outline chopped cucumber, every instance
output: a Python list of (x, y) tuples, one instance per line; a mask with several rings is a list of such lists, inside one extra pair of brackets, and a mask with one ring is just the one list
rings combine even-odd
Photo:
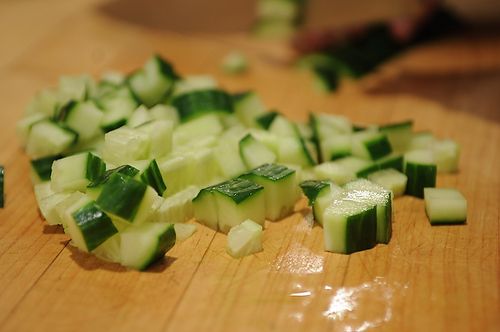
[(379, 170), (368, 175), (368, 179), (373, 182), (383, 187), (388, 190), (392, 191), (394, 197), (398, 197), (403, 195), (406, 189), (407, 181), (408, 179), (406, 175), (397, 170), (389, 168), (390, 169), (385, 169)]
[(40, 180), (36, 182), (38, 182), (49, 181), (51, 176), (53, 162), (58, 159), (62, 158), (61, 154), (56, 156), (50, 156), (37, 159), (31, 161), (31, 168), (36, 176), (37, 180)]
[(65, 109), (66, 111), (65, 117), (62, 121), (71, 129), (75, 131), (78, 135), (79, 140), (83, 141), (87, 141), (101, 134), (101, 123), (104, 115), (102, 111), (98, 109), (96, 105), (91, 101), (87, 101), (83, 102), (76, 102), (72, 103)]
[(450, 188), (424, 188), (424, 196), (426, 213), (431, 224), (448, 224), (465, 223), (467, 218), (467, 203), (465, 198), (458, 190)]
[(257, 127), (257, 118), (265, 114), (266, 114), (266, 109), (262, 101), (258, 95), (254, 92), (251, 91), (233, 95), (234, 111), (239, 120), (247, 127)]
[(433, 134), (429, 132), (423, 131), (425, 132), (420, 132), (414, 133), (409, 143), (408, 150), (414, 150), (427, 149), (432, 147), (436, 140)]
[(239, 149), (238, 141), (234, 139), (230, 139), (226, 140), (221, 140), (218, 145), (215, 149), (214, 154), (215, 159), (219, 169), (219, 173), (225, 178), (229, 178), (241, 175), (242, 174), (247, 171), (247, 167), (241, 156)]
[(163, 195), (167, 188), (160, 171), (157, 162), (153, 159), (140, 175), (141, 181), (150, 186), (161, 196)]
[(404, 157), (405, 161), (405, 173), (408, 178), (406, 190), (406, 194), (422, 198), (424, 193), (423, 190), (426, 187), (435, 187), (436, 181), (436, 176), (437, 168), (434, 156), (431, 150), (412, 150), (414, 151), (407, 152)]
[(336, 161), (332, 162), (325, 162), (318, 165), (313, 168), (314, 173), (316, 178), (322, 180), (330, 180), (339, 185), (342, 185), (350, 181), (355, 180), (356, 176), (352, 169)]
[(128, 79), (128, 83), (133, 93), (142, 103), (148, 107), (151, 107), (161, 102), (167, 98), (173, 87), (175, 82), (179, 77), (175, 72), (171, 64), (157, 55), (155, 55), (147, 61), (143, 68), (132, 74)]
[(269, 164), (265, 164), (252, 170), (242, 176), (242, 177), (250, 180), (264, 187), (266, 218), (270, 220), (278, 220), (290, 214), (293, 210), (295, 204), (299, 197), (299, 193), (297, 185), (297, 176), (295, 171), (282, 165)]
[(326, 209), (335, 199), (341, 198), (344, 193), (343, 189), (329, 181), (319, 180), (309, 180), (301, 183), (301, 187), (304, 193), (307, 197), (309, 201), (309, 205), (312, 206), (313, 215), (318, 224), (323, 225), (323, 216)]
[(121, 238), (120, 233), (116, 233), (110, 237), (105, 241), (93, 250), (92, 249), (92, 254), (96, 255), (99, 258), (106, 261), (116, 263), (121, 263), (121, 254), (120, 250), (121, 244)]
[(391, 192), (376, 184), (375, 184), (368, 180), (364, 179), (358, 179), (358, 180), (345, 184), (345, 188), (348, 192), (346, 197), (354, 200), (358, 200), (366, 203), (376, 205), (377, 218), (377, 231), (376, 237), (378, 243), (388, 243), (392, 235), (392, 196)]
[(123, 165), (135, 160), (142, 160), (147, 159), (150, 153), (151, 139), (149, 134), (137, 129), (122, 127), (105, 134), (103, 152), (103, 156), (106, 161), (116, 165)]
[(201, 90), (216, 89), (217, 87), (217, 83), (213, 77), (205, 75), (198, 75), (194, 76), (193, 75), (189, 76), (186, 76), (176, 82), (174, 88), (173, 97), (195, 91)]
[(376, 160), (381, 158), (391, 153), (392, 150), (387, 135), (373, 131), (369, 130), (357, 132), (352, 135), (352, 155), (369, 160)]
[(413, 121), (409, 120), (401, 122), (394, 123), (381, 126), (378, 128), (380, 132), (386, 134), (390, 144), (394, 151), (403, 152), (407, 150), (413, 135), (412, 132), (413, 125)]
[(155, 220), (162, 222), (175, 223), (183, 223), (190, 219), (194, 216), (193, 205), (192, 200), (196, 197), (199, 192), (199, 188), (195, 186), (190, 186), (185, 189), (173, 195), (166, 198), (156, 212), (155, 216)]
[(84, 251), (88, 252), (93, 250), (113, 235), (118, 232), (111, 220), (110, 217), (99, 208), (94, 201), (90, 201), (73, 212), (71, 213), (71, 217), (65, 218), (66, 228), (75, 246)]
[(281, 114), (276, 111), (271, 111), (269, 112), (263, 113), (263, 114), (256, 117), (255, 120), (263, 129), (268, 130), (274, 119), (279, 115)]
[(36, 159), (44, 157), (57, 155), (62, 153), (78, 140), (78, 134), (72, 130), (59, 124), (46, 120), (35, 123), (32, 127), (29, 134), (26, 149), (27, 153), (31, 158)]
[(190, 237), (195, 233), (197, 229), (196, 225), (192, 224), (175, 223), (174, 225), (176, 236), (176, 241), (184, 241)]
[(324, 240), (325, 250), (337, 253), (347, 254), (371, 248), (376, 245), (377, 216), (376, 211), (376, 206), (372, 204), (368, 204), (364, 202), (347, 198), (341, 198), (332, 201), (325, 211), (323, 215)]
[(446, 139), (448, 140), (444, 140), (436, 142), (432, 145), (433, 153), (435, 159), (438, 172), (457, 172), (458, 168), (460, 149), (458, 144), (452, 140)]
[(149, 111), (143, 104), (136, 109), (128, 119), (127, 124), (128, 127), (135, 128), (140, 126), (151, 121), (152, 121), (152, 117)]
[(149, 135), (151, 144), (150, 145), (150, 151), (149, 156), (152, 158), (156, 158), (161, 157), (166, 155), (170, 152), (172, 148), (172, 144), (173, 124), (171, 121), (163, 120), (154, 120), (141, 125), (136, 129)]
[(139, 270), (144, 270), (157, 260), (162, 258), (168, 250), (172, 248), (176, 241), (176, 235), (174, 225), (166, 223), (146, 223), (146, 224), (135, 226), (128, 228), (120, 234), (121, 238), (121, 263), (127, 267)]
[(23, 146), (25, 146), (26, 145), (28, 140), (29, 134), (33, 125), (39, 122), (47, 119), (47, 115), (40, 113), (34, 113), (27, 116), (19, 121), (16, 126), (16, 130), (17, 134), (20, 139)]
[(251, 169), (260, 166), (260, 165), (274, 163), (276, 160), (276, 156), (273, 151), (269, 149), (266, 145), (255, 139), (251, 134), (248, 134), (240, 140), (239, 145), (239, 150), (241, 157), (247, 168)]
[(202, 189), (192, 201), (193, 205), (194, 216), (197, 221), (214, 230), (219, 230), (218, 221), (218, 214), (217, 203), (215, 197), (215, 190), (216, 186), (210, 186)]
[(233, 227), (229, 230), (227, 240), (227, 250), (228, 254), (235, 258), (239, 258), (262, 251), (262, 226), (254, 221), (247, 219), (240, 224)]
[(225, 56), (221, 65), (223, 71), (228, 74), (240, 74), (244, 72), (248, 69), (248, 62), (246, 57), (242, 52), (233, 51)]
[(82, 153), (56, 160), (53, 164), (51, 178), (52, 189), (57, 192), (66, 191), (75, 191), (77, 190), (84, 191), (87, 186), (93, 181), (97, 180), (104, 174), (106, 167), (104, 162), (97, 156), (89, 152), (85, 153)]
[(161, 202), (160, 198), (152, 188), (141, 182), (117, 172), (110, 176), (108, 181), (104, 185), (101, 192), (96, 200), (98, 205), (107, 213), (120, 218), (131, 223), (140, 224), (148, 221), (158, 207)]
[(182, 124), (175, 128), (173, 135), (173, 145), (176, 146), (185, 144), (194, 141), (199, 140), (211, 135), (219, 135), (223, 132), (224, 128), (219, 117), (215, 114), (207, 114), (200, 117), (193, 119), (188, 122)]
[(186, 93), (175, 97), (172, 103), (179, 113), (181, 122), (185, 122), (204, 115), (214, 113), (233, 113), (233, 105), (231, 96), (224, 91), (220, 90), (211, 89), (209, 90), (199, 90)]

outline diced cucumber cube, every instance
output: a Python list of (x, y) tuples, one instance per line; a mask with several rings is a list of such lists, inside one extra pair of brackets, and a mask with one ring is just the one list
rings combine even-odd
[(339, 185), (342, 185), (346, 183), (355, 179), (356, 177), (355, 173), (352, 170), (336, 161), (334, 162), (325, 162), (314, 167), (313, 170), (316, 178), (323, 180), (330, 180)]
[(413, 126), (413, 121), (409, 120), (406, 121), (384, 125), (379, 127), (379, 132), (386, 134), (390, 144), (394, 151), (403, 152), (407, 150), (413, 136), (412, 130)]
[(373, 182), (383, 187), (388, 190), (392, 191), (394, 197), (398, 197), (403, 195), (406, 189), (407, 181), (408, 179), (406, 175), (394, 169), (389, 168), (377, 171), (368, 175), (368, 179)]
[(25, 117), (19, 121), (17, 123), (16, 128), (16, 132), (21, 141), (22, 145), (24, 146), (27, 144), (28, 140), (29, 134), (33, 125), (39, 122), (47, 119), (47, 115), (40, 113), (34, 113)]
[(224, 128), (218, 115), (216, 114), (207, 114), (200, 117), (191, 120), (176, 127), (173, 133), (173, 146), (183, 145), (189, 142), (203, 139), (205, 137), (213, 135), (219, 135), (223, 132)]
[(194, 91), (203, 90), (216, 89), (218, 85), (216, 81), (212, 76), (206, 75), (188, 75), (179, 80), (175, 83), (173, 95), (174, 97), (180, 95), (189, 93)]
[(81, 153), (53, 161), (51, 178), (52, 188), (55, 192), (68, 191), (84, 191), (89, 183), (100, 178), (104, 174), (106, 167), (103, 161), (95, 155), (89, 152), (85, 153)]
[(181, 242), (184, 241), (190, 237), (196, 232), (197, 228), (197, 226), (193, 224), (176, 223), (174, 225), (176, 236), (176, 240)]
[(127, 267), (139, 270), (143, 270), (147, 268), (153, 263), (164, 256), (167, 251), (173, 247), (176, 241), (176, 235), (174, 225), (166, 223), (148, 223), (131, 227), (121, 233), (121, 263)]
[(193, 205), (192, 201), (197, 195), (199, 191), (199, 188), (195, 186), (190, 186), (185, 189), (169, 197), (165, 198), (163, 202), (156, 212), (155, 220), (162, 222), (175, 223), (181, 223), (185, 222), (190, 219), (194, 216)]
[(262, 226), (249, 219), (247, 219), (240, 224), (233, 227), (229, 230), (227, 241), (227, 251), (233, 258), (239, 258), (262, 251)]
[(57, 155), (63, 152), (76, 142), (78, 135), (73, 131), (50, 121), (40, 121), (33, 125), (29, 134), (26, 149), (27, 153), (31, 158), (36, 159), (44, 157)]
[(153, 159), (144, 170), (140, 175), (141, 181), (150, 186), (156, 191), (158, 195), (162, 196), (164, 192), (165, 192), (167, 188), (160, 171), (157, 162)]
[(392, 152), (391, 146), (387, 137), (385, 134), (369, 130), (364, 130), (366, 131), (357, 132), (352, 135), (352, 155), (369, 160), (376, 160), (385, 156)]
[(103, 150), (103, 156), (106, 161), (116, 165), (123, 165), (135, 160), (140, 160), (147, 159), (150, 153), (151, 139), (148, 134), (136, 129), (122, 127), (105, 134), (105, 140)]
[(433, 151), (438, 173), (439, 172), (454, 172), (458, 170), (458, 164), (459, 160), (460, 148), (458, 144), (452, 140), (447, 139), (441, 141), (435, 142), (432, 146)]
[(414, 151), (407, 152), (404, 157), (405, 161), (405, 173), (408, 178), (406, 190), (406, 194), (422, 198), (423, 196), (423, 189), (426, 187), (435, 187), (436, 181), (436, 175), (437, 169), (435, 159), (432, 150), (412, 150)]
[(255, 139), (251, 134), (247, 134), (245, 137), (240, 140), (239, 145), (239, 150), (241, 157), (248, 169), (252, 169), (264, 164), (270, 164), (276, 162), (276, 156), (273, 151), (269, 149), (266, 145)]
[(467, 202), (465, 198), (458, 190), (451, 188), (424, 188), (424, 196), (426, 213), (431, 224), (448, 224), (465, 223), (467, 218)]
[(174, 98), (172, 104), (177, 110), (179, 114), (181, 122), (186, 122), (191, 120), (208, 114), (227, 113), (233, 113), (233, 104), (231, 96), (222, 90), (209, 89), (207, 90), (197, 90), (185, 93)]
[(148, 134), (150, 138), (151, 143), (150, 148), (150, 158), (158, 158), (167, 155), (171, 151), (172, 147), (172, 142), (173, 126), (172, 122), (165, 120), (156, 120), (144, 124), (138, 127), (137, 126), (137, 130)]
[(329, 205), (336, 199), (340, 198), (344, 194), (344, 190), (340, 187), (336, 185), (329, 181), (319, 180), (309, 180), (301, 183), (301, 187), (304, 193), (307, 197), (309, 201), (309, 205), (312, 206), (313, 213), (314, 219), (319, 223), (317, 224), (323, 225), (323, 216), (324, 212)]
[(242, 176), (264, 187), (265, 204), (266, 218), (270, 220), (278, 220), (290, 214), (293, 210), (295, 204), (299, 197), (299, 193), (297, 184), (297, 176), (295, 171), (284, 166), (272, 164), (265, 164), (252, 170)]
[(216, 186), (210, 186), (212, 187), (203, 188), (192, 201), (193, 205), (194, 216), (197, 221), (201, 223), (214, 230), (218, 230), (218, 211), (216, 199), (214, 192)]
[(67, 126), (78, 133), (78, 137), (80, 141), (87, 141), (96, 136), (101, 134), (100, 126), (104, 115), (102, 111), (98, 109), (92, 101), (76, 102), (68, 112), (64, 121)]
[(258, 127), (256, 120), (260, 115), (265, 114), (266, 108), (263, 103), (260, 97), (254, 92), (250, 91), (250, 92), (241, 93), (233, 96), (234, 110), (235, 114), (244, 125), (248, 127)]

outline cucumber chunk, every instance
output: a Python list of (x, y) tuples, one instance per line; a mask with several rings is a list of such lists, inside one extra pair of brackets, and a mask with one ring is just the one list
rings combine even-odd
[(261, 127), (267, 131), (274, 120), (278, 115), (281, 115), (276, 111), (271, 111), (262, 114), (256, 117), (255, 120), (259, 125)]
[(202, 189), (192, 201), (193, 205), (194, 216), (197, 221), (212, 229), (217, 231), (219, 229), (217, 204), (215, 196), (215, 190), (216, 186), (210, 186)]
[(326, 209), (323, 216), (323, 226), (325, 250), (337, 253), (349, 254), (355, 252), (371, 248), (376, 245), (376, 232), (377, 228), (376, 217), (376, 206), (359, 201), (346, 198), (333, 200)]
[(424, 196), (426, 213), (431, 224), (450, 224), (465, 223), (467, 218), (467, 203), (465, 198), (458, 190), (451, 188), (424, 188)]
[(207, 114), (191, 120), (176, 127), (173, 133), (173, 146), (183, 145), (190, 142), (201, 140), (205, 137), (213, 135), (219, 135), (223, 132), (224, 128), (220, 119), (217, 114)]
[(152, 158), (158, 158), (167, 155), (172, 149), (173, 122), (165, 120), (154, 120), (143, 124), (136, 128), (136, 129), (149, 135), (150, 141), (151, 142), (150, 146), (149, 157)]
[(435, 187), (437, 167), (435, 161), (434, 156), (431, 150), (412, 150), (414, 151), (407, 152), (404, 157), (405, 161), (405, 173), (408, 178), (406, 190), (406, 194), (413, 196), (423, 198), (423, 189), (426, 187)]
[(356, 176), (352, 169), (336, 161), (332, 162), (325, 162), (318, 165), (313, 168), (313, 171), (317, 179), (326, 180), (330, 180), (339, 185), (342, 185), (350, 181), (355, 180)]
[(263, 103), (260, 97), (254, 92), (250, 91), (233, 95), (234, 111), (239, 120), (247, 127), (258, 127), (257, 118), (267, 113), (266, 112), (266, 108)]
[(39, 122), (47, 119), (47, 115), (40, 113), (34, 113), (25, 117), (18, 122), (16, 126), (16, 132), (21, 141), (22, 145), (26, 146), (28, 140), (29, 134), (30, 131), (33, 125)]
[(62, 155), (59, 155), (55, 156), (50, 156), (37, 159), (33, 160), (31, 160), (31, 168), (36, 175), (37, 179), (41, 182), (45, 181), (49, 181), (51, 176), (53, 162), (58, 159), (62, 158)]
[(97, 180), (104, 174), (106, 167), (104, 162), (97, 156), (89, 152), (85, 153), (81, 153), (53, 161), (51, 177), (52, 189), (57, 192), (66, 191), (77, 191), (75, 190), (85, 191), (85, 188), (93, 181)]
[(406, 189), (407, 181), (408, 179), (406, 175), (394, 169), (388, 168), (390, 169), (385, 169), (374, 172), (368, 175), (367, 179), (383, 187), (388, 190), (392, 191), (394, 197), (398, 197), (403, 195)]
[(233, 227), (229, 230), (227, 238), (227, 250), (228, 254), (235, 258), (239, 258), (262, 251), (262, 226), (249, 219), (247, 219), (240, 224)]
[(191, 92), (200, 90), (217, 89), (217, 83), (213, 77), (206, 75), (190, 75), (184, 77), (176, 82), (174, 88), (173, 97), (177, 96)]
[(72, 130), (59, 124), (46, 120), (35, 123), (32, 127), (29, 134), (26, 149), (27, 153), (31, 158), (36, 159), (44, 157), (57, 155), (62, 153), (77, 141), (78, 134)]
[(157, 162), (153, 159), (140, 175), (141, 181), (150, 186), (161, 196), (163, 195), (167, 188), (159, 169)]
[(237, 178), (222, 183), (216, 186), (213, 192), (216, 200), (219, 230), (225, 233), (229, 231), (231, 227), (235, 226), (241, 223), (246, 219), (250, 219), (263, 226), (265, 219), (265, 201), (264, 188), (260, 185), (245, 179)]
[(347, 191), (347, 198), (371, 204), (376, 205), (376, 222), (377, 226), (376, 237), (378, 243), (388, 243), (392, 235), (392, 196), (391, 192), (376, 184), (375, 184), (368, 180), (364, 179), (358, 179), (358, 180), (348, 183), (344, 186)]
[(100, 128), (103, 116), (103, 112), (97, 108), (97, 106), (91, 101), (87, 101), (83, 102), (75, 102), (66, 108), (66, 114), (64, 120), (62, 120), (66, 125), (77, 133), (80, 141), (87, 141), (96, 136), (101, 134)]
[(176, 223), (174, 225), (176, 236), (176, 240), (181, 242), (184, 241), (190, 237), (196, 232), (197, 228), (197, 226), (193, 224)]
[(239, 150), (241, 157), (247, 168), (252, 169), (264, 164), (274, 163), (276, 160), (276, 156), (273, 151), (269, 149), (266, 145), (255, 139), (251, 134), (248, 134), (240, 140), (239, 145)]
[(166, 223), (148, 223), (128, 228), (120, 234), (121, 238), (121, 263), (127, 267), (139, 270), (144, 270), (156, 261), (164, 257), (167, 251), (173, 247), (176, 241), (176, 235), (174, 225)]
[(178, 110), (181, 122), (185, 122), (204, 115), (212, 113), (233, 113), (233, 105), (231, 96), (224, 91), (220, 90), (211, 89), (209, 90), (201, 90), (189, 92), (178, 96), (173, 99), (172, 105)]
[(97, 203), (106, 213), (120, 218), (130, 223), (139, 224), (146, 222), (161, 204), (161, 200), (152, 188), (141, 182), (117, 172), (112, 174), (104, 185), (97, 199)]
[(175, 223), (183, 223), (190, 219), (194, 216), (193, 205), (192, 200), (196, 197), (199, 192), (199, 188), (195, 186), (190, 186), (185, 189), (175, 194), (164, 199), (161, 205), (156, 212), (155, 216), (155, 220), (162, 222)]
[(380, 132), (386, 134), (390, 144), (394, 151), (403, 152), (407, 150), (413, 135), (412, 131), (413, 125), (413, 121), (408, 120), (405, 121), (384, 125), (378, 128)]
[(147, 159), (150, 153), (151, 139), (148, 134), (137, 129), (122, 127), (105, 134), (104, 140), (103, 155), (104, 159), (114, 165), (123, 165), (135, 160), (142, 160)]
[(71, 218), (66, 218), (66, 228), (75, 246), (84, 251), (88, 252), (93, 250), (113, 235), (118, 232), (111, 220), (110, 217), (99, 208), (94, 201), (91, 201), (70, 214)]
[(344, 193), (343, 189), (329, 181), (319, 180), (309, 180), (301, 183), (301, 187), (304, 193), (307, 197), (309, 201), (309, 205), (313, 207), (312, 208), (314, 218), (318, 224), (323, 225), (323, 216), (326, 209), (334, 200), (342, 197)]
[(264, 164), (241, 176), (264, 187), (266, 218), (274, 221), (282, 218), (290, 214), (293, 210), (294, 206), (300, 195), (297, 186), (297, 176), (296, 171), (281, 165), (269, 164)]
[(392, 151), (387, 135), (377, 132), (370, 130), (364, 130), (366, 131), (357, 132), (352, 135), (352, 154), (361, 158), (372, 160), (376, 160), (381, 158), (391, 153)]
[(458, 170), (458, 166), (460, 151), (460, 147), (456, 142), (452, 140), (447, 139), (445, 140), (437, 141), (432, 145), (433, 153), (435, 159), (438, 172), (455, 172)]
[(142, 103), (148, 107), (151, 107), (159, 103), (168, 97), (174, 85), (175, 81), (180, 78), (174, 70), (172, 65), (157, 55), (155, 55), (147, 61), (143, 68), (132, 74), (128, 79), (128, 83), (133, 93)]

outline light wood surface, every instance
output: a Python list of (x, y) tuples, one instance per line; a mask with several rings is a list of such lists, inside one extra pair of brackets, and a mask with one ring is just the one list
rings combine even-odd
[[(500, 39), (498, 34), (479, 38), (463, 37), (417, 49), (385, 66), (381, 73), (356, 84), (348, 81), (336, 95), (326, 96), (315, 93), (305, 77), (285, 65), (289, 51), (281, 45), (251, 40), (239, 31), (187, 32), (143, 24), (145, 20), (131, 21), (124, 15), (113, 15), (120, 4), (100, 1), (0, 1), (0, 163), (6, 167), (6, 209), (0, 209), (0, 331), (348, 331), (355, 330), (411, 331), (500, 331), (499, 269), (500, 131)], [(60, 228), (47, 226), (39, 216), (28, 176), (28, 160), (19, 146), (13, 127), (36, 90), (56, 84), (59, 75), (86, 72), (97, 75), (108, 69), (128, 71), (141, 65), (152, 52), (158, 52), (173, 61), (181, 73), (205, 73), (213, 75), (229, 90), (256, 89), (269, 107), (277, 108), (295, 120), (304, 120), (309, 110), (345, 114), (357, 123), (381, 123), (412, 118), (417, 130), (431, 130), (438, 136), (456, 139), (462, 147), (460, 173), (438, 176), (438, 186), (455, 186), (468, 198), (468, 225), (431, 227), (426, 218), (422, 200), (406, 197), (395, 200), (394, 236), (390, 244), (347, 256), (323, 252), (322, 228), (308, 226), (305, 217), (309, 212), (304, 201), (297, 205), (297, 213), (282, 221), (268, 224), (264, 234), (264, 252), (238, 260), (230, 258), (225, 252), (226, 237), (201, 226), (192, 238), (175, 246), (164, 261), (146, 272), (129, 271), (114, 264), (107, 264), (72, 248)], [(251, 60), (251, 72), (241, 77), (225, 77), (219, 70), (220, 59), (233, 48), (244, 51)]]

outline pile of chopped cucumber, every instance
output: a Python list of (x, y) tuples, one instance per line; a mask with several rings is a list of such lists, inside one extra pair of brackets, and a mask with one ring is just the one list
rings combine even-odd
[(269, 111), (255, 92), (232, 93), (221, 88), (213, 78), (206, 76), (180, 76), (166, 60), (155, 55), (140, 69), (128, 75), (110, 72), (97, 81), (88, 76), (62, 77), (58, 86), (39, 92), (28, 106), (25, 117), (18, 123), (17, 130), (31, 162), (31, 172), (35, 194), (41, 213), (49, 225), (62, 225), (73, 246), (108, 261), (141, 270), (164, 256), (177, 240), (185, 240), (197, 230), (195, 224), (185, 222), (192, 219), (214, 230), (228, 234), (228, 253), (236, 258), (262, 250), (262, 232), (266, 221), (277, 221), (293, 213), (295, 204), (301, 197), (301, 188), (309, 200), (315, 219), (324, 230), (325, 250), (340, 253), (349, 253), (370, 248), (379, 243), (389, 243), (392, 232), (392, 199), (403, 194), (426, 198), (426, 212), (432, 223), (464, 222), (466, 218), (466, 200), (458, 193), (429, 189), (435, 186), (437, 172), (452, 172), (458, 169), (459, 147), (453, 140), (441, 140), (426, 132), (414, 132), (410, 121), (380, 126), (359, 127), (343, 116), (326, 113), (311, 113), (308, 123), (296, 123), (277, 111)]

